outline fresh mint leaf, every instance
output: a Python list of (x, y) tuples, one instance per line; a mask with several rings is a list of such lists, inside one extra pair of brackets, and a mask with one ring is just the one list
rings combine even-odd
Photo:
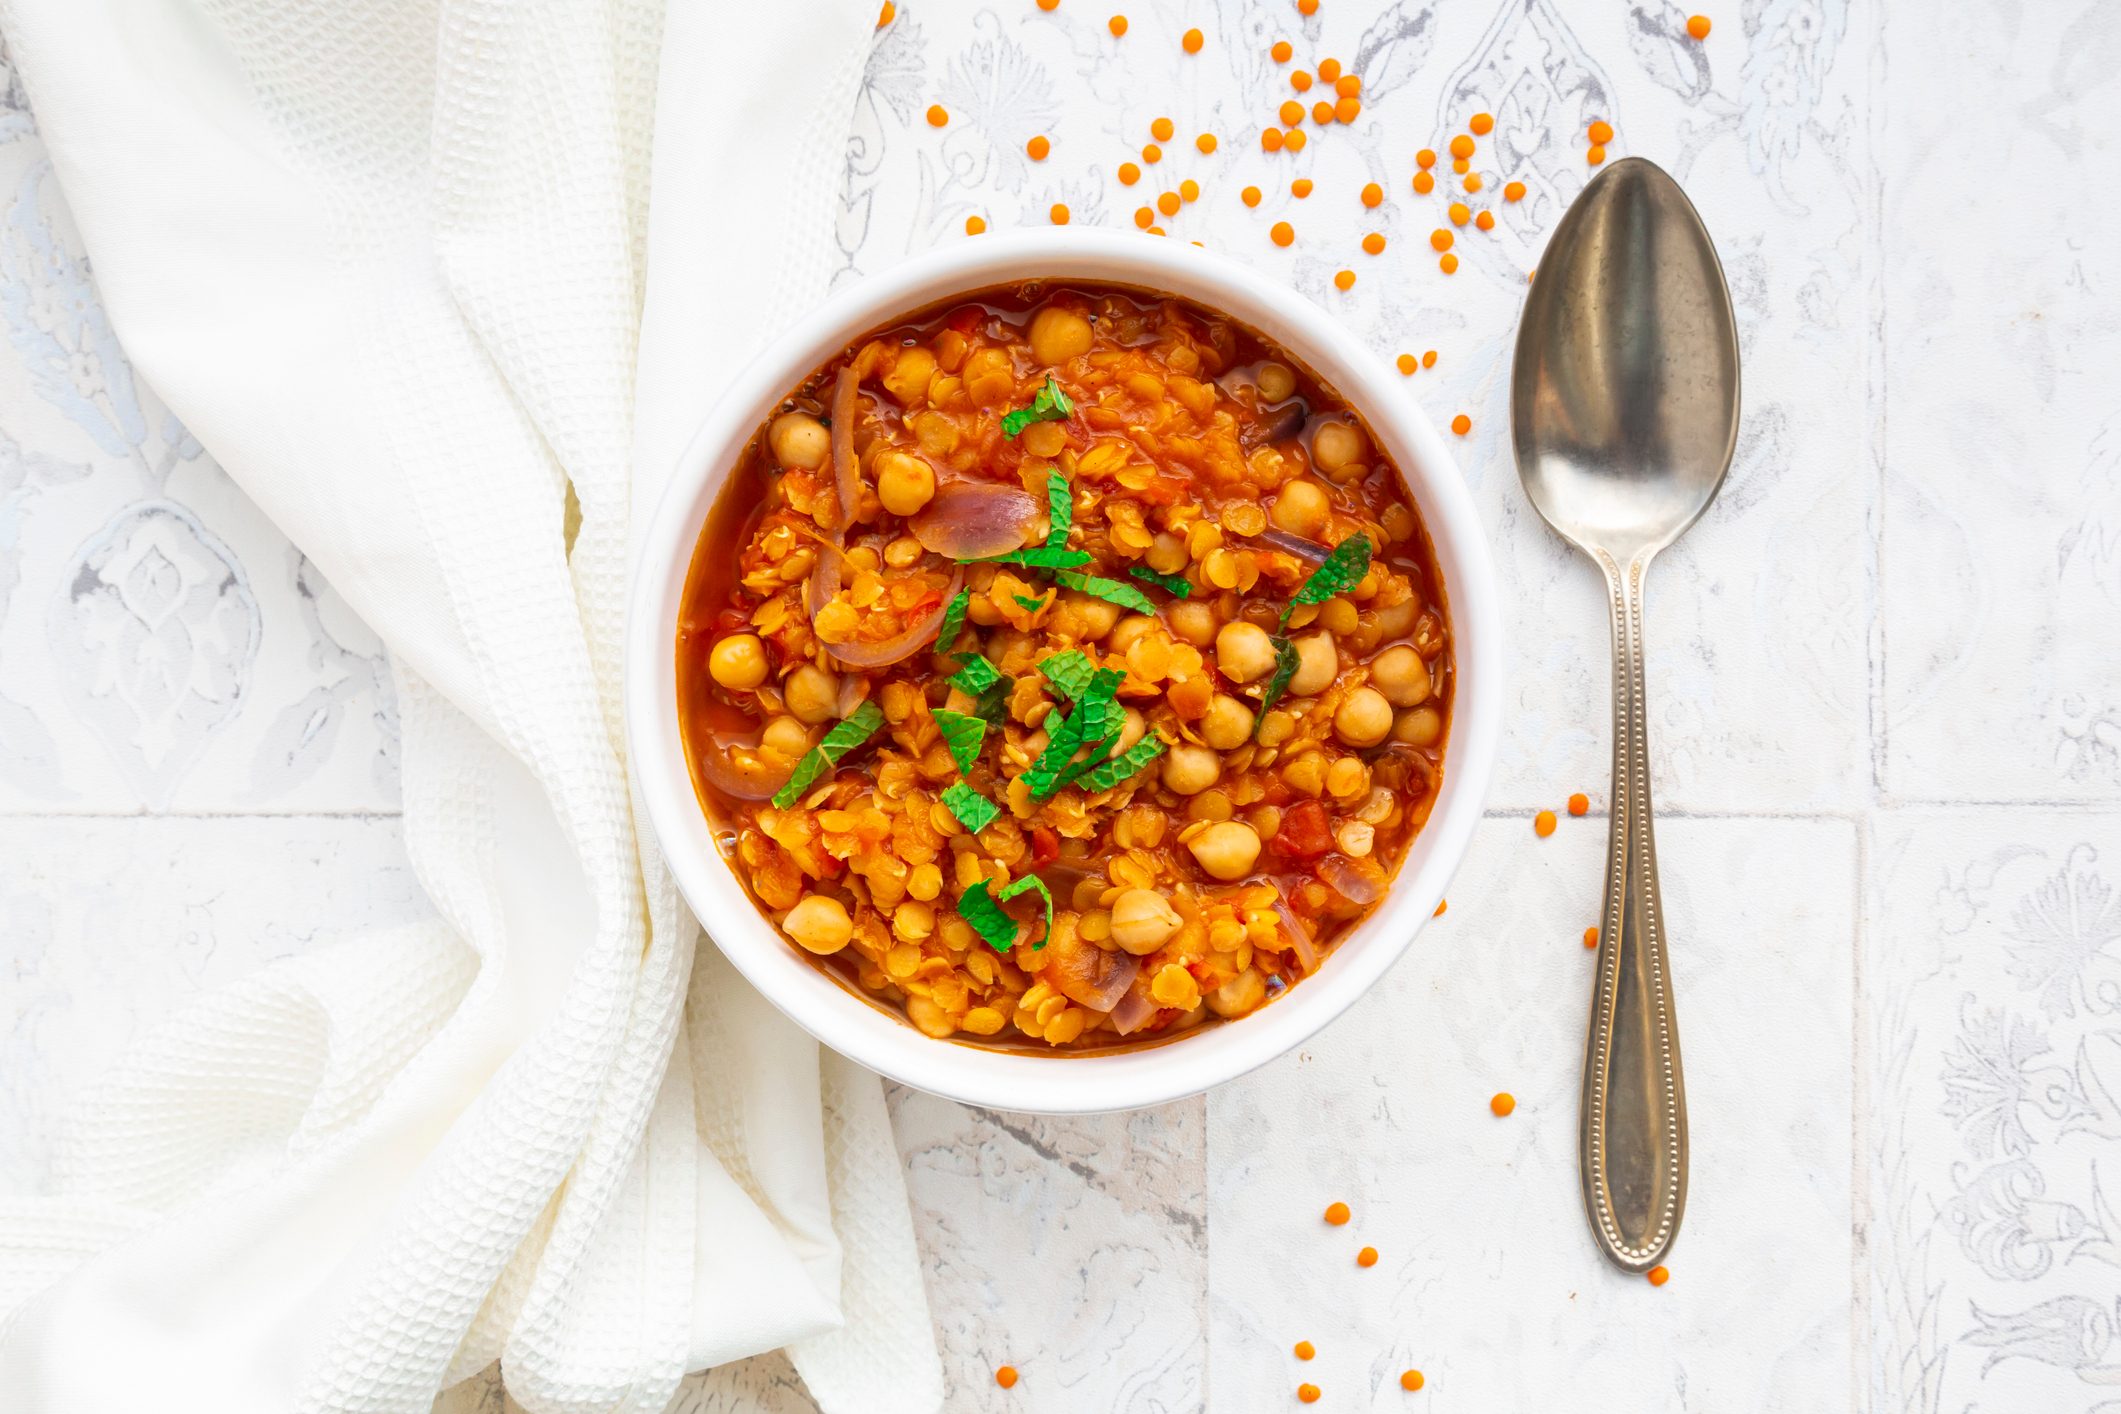
[(939, 708), (934, 710), (932, 715), (955, 763), (961, 773), (969, 773), (979, 756), (988, 724), (979, 717)]
[(1050, 933), (1053, 915), (1053, 902), (1050, 890), (1041, 878), (1034, 874), (1027, 874), (1014, 881), (1002, 889), (997, 897), (1004, 902), (1010, 900), (1029, 890), (1035, 890), (1041, 897), (1044, 907), (1044, 927), (1037, 942), (1033, 944), (1034, 951), (1043, 947)]
[(990, 881), (982, 878), (966, 888), (958, 899), (957, 910), (991, 948), (1005, 953), (1014, 945), (1019, 926), (1001, 907), (990, 893)]
[(1059, 695), (1072, 702), (1079, 699), (1095, 672), (1095, 667), (1086, 655), (1073, 649), (1049, 655), (1038, 664), (1039, 670)]
[(1078, 778), (1076, 784), (1087, 793), (1095, 793), (1118, 785), (1136, 774), (1166, 751), (1165, 742), (1151, 733), (1116, 757), (1100, 762)]
[(940, 796), (941, 801), (968, 832), (976, 834), (1000, 816), (1000, 808), (985, 796), (965, 783), (957, 782), (945, 789)]
[(961, 632), (967, 617), (972, 596), (972, 590), (962, 588), (948, 605), (938, 632), (935, 649), (937, 653), (947, 654)]
[(1064, 420), (1074, 412), (1073, 405), (1050, 373), (1029, 406), (1012, 411), (1003, 417), (1001, 427), (1005, 438), (1013, 440), (1028, 426), (1035, 422)]
[(1015, 602), (1026, 611), (1035, 613), (1045, 608), (1049, 602), (1046, 596), (1036, 596), (1014, 595)]
[(967, 654), (959, 660), (961, 665), (959, 671), (946, 680), (948, 684), (976, 697), (1002, 679), (1002, 674), (983, 654)]
[(1120, 581), (1096, 576), (1089, 576), (1058, 569), (1054, 578), (1062, 585), (1141, 613), (1155, 614), (1155, 605), (1138, 588)]
[(1276, 636), (1271, 639), (1276, 653), (1276, 666), (1265, 686), (1251, 734), (1256, 738), (1267, 711), (1285, 694), (1299, 664), (1299, 654), (1292, 640), (1284, 636)]
[(1024, 548), (970, 563), (1012, 564), (1041, 569), (1058, 570), (1075, 568), (1090, 563), (1093, 557), (1086, 551), (1051, 545), (1043, 545)]
[(1050, 527), (1046, 545), (1052, 548), (1063, 547), (1072, 526), (1072, 495), (1067, 480), (1057, 471), (1049, 471), (1047, 481)]
[(1006, 719), (1008, 699), (1013, 691), (1016, 679), (1008, 676), (997, 674), (995, 681), (989, 686), (974, 695), (973, 714), (993, 728), (1000, 728)]
[(1126, 673), (1120, 668), (1097, 669), (1086, 684), (1073, 710), (1063, 720), (1049, 729), (1049, 744), (1022, 777), (1035, 801), (1049, 799), (1065, 782), (1066, 771), (1078, 751), (1089, 741), (1111, 736), (1125, 716), (1113, 698)]
[(1367, 572), (1372, 554), (1372, 546), (1366, 535), (1358, 533), (1339, 543), (1306, 579), (1282, 614), (1281, 621), (1285, 625), (1294, 608), (1299, 605), (1322, 603), (1351, 589), (1361, 582)]
[(824, 774), (871, 737), (884, 724), (883, 712), (874, 700), (867, 700), (827, 732), (820, 742), (801, 758), (789, 780), (773, 797), (773, 804), (779, 809), (789, 809)]
[(1187, 599), (1190, 595), (1191, 589), (1190, 582), (1181, 576), (1164, 574), (1144, 566), (1132, 566), (1128, 572), (1130, 576), (1161, 588), (1178, 599)]

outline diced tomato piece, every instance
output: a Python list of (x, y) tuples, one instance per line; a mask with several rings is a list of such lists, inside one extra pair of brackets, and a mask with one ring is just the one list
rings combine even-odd
[(1059, 842), (1055, 831), (1048, 826), (1034, 826), (1030, 832), (1032, 847), (1032, 858), (1034, 867), (1042, 866), (1059, 856)]
[(1306, 800), (1284, 811), (1278, 831), (1273, 838), (1274, 848), (1281, 853), (1298, 859), (1310, 859), (1322, 855), (1333, 847), (1326, 813), (1321, 804), (1314, 800)]

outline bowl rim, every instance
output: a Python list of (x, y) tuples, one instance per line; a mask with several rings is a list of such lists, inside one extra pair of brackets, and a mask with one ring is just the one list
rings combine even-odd
[[(964, 1103), (1021, 1112), (1064, 1114), (1120, 1111), (1184, 1099), (1251, 1071), (1300, 1045), (1353, 1005), (1409, 948), (1437, 905), (1481, 818), (1500, 738), (1504, 655), (1496, 569), (1474, 498), (1438, 432), (1377, 355), (1311, 301), (1256, 270), (1189, 244), (1105, 230), (1060, 228), (957, 240), (850, 283), (768, 343), (706, 413), (672, 470), (637, 546), (625, 636), (624, 711), (629, 773), (672, 876), (711, 941), (766, 999), (820, 1042), (883, 1076)], [(718, 851), (694, 791), (677, 718), (675, 638), (682, 590), (701, 525), (739, 450), (792, 386), (858, 337), (898, 316), (959, 294), (1030, 280), (1118, 285), (1163, 291), (1232, 317), (1289, 351), (1344, 398), (1391, 454), (1426, 526), (1450, 606), (1455, 676), (1451, 732), (1439, 796), (1385, 897), (1303, 984), (1239, 1022), (1207, 1027), (1164, 1044), (1119, 1052), (1045, 1056), (931, 1039), (898, 1016), (856, 995), (796, 951), (758, 910)]]

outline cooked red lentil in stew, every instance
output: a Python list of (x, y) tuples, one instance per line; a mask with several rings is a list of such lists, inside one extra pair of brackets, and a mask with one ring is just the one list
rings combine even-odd
[(677, 646), (681, 718), (697, 791), (737, 876), (792, 944), (930, 1036), (1074, 1051), (1167, 1038), (1213, 1018), (1240, 1019), (1304, 980), (1381, 895), (1431, 808), (1441, 775), (1453, 682), (1446, 601), (1417, 508), (1356, 414), (1285, 355), (1233, 321), (1174, 299), (1106, 287), (1026, 285), (909, 316), (820, 369), (751, 441), (702, 532), (688, 578)]

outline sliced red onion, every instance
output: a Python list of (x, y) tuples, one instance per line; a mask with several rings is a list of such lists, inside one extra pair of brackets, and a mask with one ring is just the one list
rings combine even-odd
[(1308, 929), (1282, 895), (1277, 884), (1277, 896), (1275, 907), (1291, 939), (1291, 945), (1306, 976), (1317, 971), (1320, 961), (1320, 955)]
[[(854, 641), (824, 645), (829, 654), (844, 666), (857, 669), (874, 669), (903, 661), (936, 638), (950, 602), (962, 588), (963, 566), (955, 566), (936, 608), (893, 638), (874, 642)], [(833, 552), (820, 554), (806, 589), (806, 606), (813, 619), (839, 592), (842, 582), (840, 559), (836, 544)]]
[(932, 500), (911, 522), (912, 533), (923, 547), (933, 553), (954, 560), (981, 559), (1019, 549), (1027, 542), (1044, 507), (1019, 486), (972, 480), (952, 480), (940, 486)]
[(831, 425), (830, 433), (839, 509), (833, 528), (843, 531), (850, 526), (860, 505), (861, 483), (859, 465), (853, 442), (858, 390), (861, 382), (874, 368), (874, 348), (872, 344), (844, 364), (836, 378), (830, 407)]
[(757, 801), (770, 799), (792, 776), (795, 763), (791, 761), (781, 765), (770, 765), (757, 752), (757, 732), (735, 736), (717, 735), (697, 756), (702, 774), (711, 787), (733, 800)]
[(1358, 907), (1366, 907), (1383, 896), (1387, 882), (1381, 870), (1366, 861), (1358, 862), (1340, 854), (1330, 854), (1321, 859), (1316, 867), (1318, 878)]
[(1046, 950), (1046, 963), (1041, 975), (1059, 992), (1088, 1009), (1102, 1013), (1112, 1011), (1133, 984), (1140, 970), (1140, 960), (1124, 952), (1105, 952), (1087, 940), (1075, 936), (1051, 940)]
[(1329, 547), (1278, 529), (1271, 528), (1261, 532), (1257, 538), (1276, 548), (1284, 551), (1313, 564), (1322, 563), (1331, 553)]
[(1140, 1029), (1156, 1016), (1160, 1008), (1147, 991), (1147, 978), (1139, 978), (1110, 1013), (1115, 1031), (1122, 1036), (1129, 1035)]

